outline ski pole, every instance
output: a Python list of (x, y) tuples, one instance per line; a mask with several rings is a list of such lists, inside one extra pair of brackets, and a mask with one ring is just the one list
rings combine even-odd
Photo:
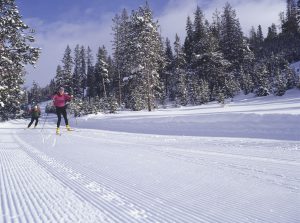
[(41, 132), (45, 129), (44, 128), (48, 115), (48, 111), (47, 114), (42, 127)]

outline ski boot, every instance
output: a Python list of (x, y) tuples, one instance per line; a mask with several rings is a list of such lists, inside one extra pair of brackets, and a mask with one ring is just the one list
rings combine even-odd
[(67, 131), (72, 131), (72, 130), (69, 125), (66, 125)]
[(58, 127), (56, 130), (56, 134), (59, 135), (60, 133), (60, 129)]

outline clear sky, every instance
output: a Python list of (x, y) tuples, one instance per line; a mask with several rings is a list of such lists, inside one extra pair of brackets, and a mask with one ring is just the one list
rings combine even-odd
[[(32, 28), (36, 30), (36, 46), (42, 47), (42, 54), (35, 68), (27, 67), (26, 84), (29, 87), (34, 79), (43, 87), (55, 76), (56, 68), (60, 62), (67, 44), (73, 49), (76, 44), (90, 46), (93, 50), (94, 54), (99, 46), (105, 45), (110, 53), (111, 51), (112, 29), (111, 31), (112, 19), (116, 13), (120, 13), (124, 7), (130, 12), (139, 6), (144, 4), (145, 0), (15, 0), (18, 6), (25, 22)], [(185, 36), (185, 29), (186, 19), (188, 15), (192, 16), (198, 4), (204, 12), (205, 18), (210, 21), (213, 13), (217, 9), (221, 12), (226, 2), (230, 3), (236, 11), (238, 17), (242, 26), (244, 32), (247, 36), (252, 26), (256, 27), (260, 24), (265, 32), (272, 23), (279, 24), (279, 13), (286, 10), (286, 0), (147, 0), (154, 13), (154, 17), (159, 21), (163, 37), (167, 37), (173, 41), (176, 33), (181, 37), (182, 43)]]

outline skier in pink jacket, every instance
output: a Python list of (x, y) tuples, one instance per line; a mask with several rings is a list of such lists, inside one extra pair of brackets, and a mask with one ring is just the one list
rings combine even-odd
[(54, 106), (56, 107), (56, 113), (58, 118), (57, 125), (56, 134), (58, 134), (60, 133), (60, 129), (59, 129), (61, 121), (61, 116), (62, 114), (68, 131), (71, 131), (68, 121), (66, 109), (66, 102), (71, 100), (73, 98), (72, 94), (70, 97), (68, 94), (64, 93), (64, 88), (62, 87), (60, 87), (58, 93), (56, 94), (52, 97)]

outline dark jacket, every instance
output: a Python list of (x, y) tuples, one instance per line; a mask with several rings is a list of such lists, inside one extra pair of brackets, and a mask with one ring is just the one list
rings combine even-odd
[(34, 108), (29, 111), (29, 112), (31, 115), (31, 117), (35, 118), (39, 118), (41, 114), (40, 108), (34, 109)]

